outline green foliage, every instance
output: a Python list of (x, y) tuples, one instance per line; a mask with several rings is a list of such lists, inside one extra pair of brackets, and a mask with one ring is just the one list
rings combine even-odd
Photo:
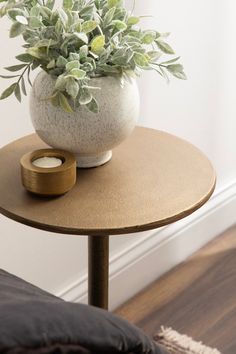
[(19, 102), (26, 93), (25, 76), (31, 86), (30, 73), (38, 67), (42, 69), (55, 79), (55, 88), (50, 99), (53, 105), (61, 107), (64, 111), (71, 113), (76, 107), (83, 105), (96, 114), (99, 109), (99, 104), (93, 96), (94, 89), (99, 89), (90, 85), (92, 78), (99, 76), (123, 76), (125, 80), (129, 76), (139, 75), (141, 71), (153, 69), (165, 78), (170, 74), (180, 79), (186, 79), (182, 65), (178, 63), (179, 57), (168, 60), (161, 60), (163, 55), (173, 55), (174, 51), (166, 41), (167, 33), (161, 34), (154, 30), (142, 30), (137, 26), (142, 17), (134, 16), (125, 9), (122, 0), (63, 0), (63, 6), (58, 9), (54, 8), (54, 0), (1, 0), (0, 17), (7, 15), (12, 23), (10, 30), (10, 37), (23, 36), (24, 42), (24, 51), (15, 57), (21, 63), (4, 69), (17, 74), (13, 75), (0, 75), (3, 79), (15, 79), (16, 81), (1, 94), (0, 99), (5, 99), (14, 93)]

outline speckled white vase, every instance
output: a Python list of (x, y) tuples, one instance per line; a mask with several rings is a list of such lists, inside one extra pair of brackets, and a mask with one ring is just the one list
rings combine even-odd
[(92, 79), (91, 86), (101, 87), (101, 90), (94, 90), (93, 93), (99, 104), (99, 113), (95, 114), (88, 111), (86, 107), (81, 106), (74, 113), (66, 113), (59, 107), (54, 107), (49, 100), (44, 99), (51, 96), (55, 85), (55, 80), (45, 72), (40, 72), (35, 80), (31, 91), (30, 104), (30, 111), (32, 122), (36, 132), (42, 140), (50, 146), (54, 148), (66, 150), (75, 154), (78, 167), (86, 168), (98, 166), (104, 164), (110, 160), (112, 156), (112, 149), (120, 143), (131, 134), (137, 122), (139, 114), (139, 94), (136, 81), (132, 79), (129, 81), (125, 80), (122, 86), (120, 78), (110, 77), (101, 77)]

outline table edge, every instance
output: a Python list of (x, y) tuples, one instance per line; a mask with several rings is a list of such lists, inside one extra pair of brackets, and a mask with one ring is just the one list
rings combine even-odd
[(74, 235), (83, 236), (104, 236), (121, 235), (141, 232), (159, 228), (175, 222), (180, 220), (190, 215), (194, 212), (200, 208), (209, 200), (213, 193), (215, 189), (216, 183), (216, 176), (214, 172), (214, 177), (212, 186), (208, 194), (203, 198), (195, 205), (185, 210), (180, 213), (162, 220), (161, 220), (147, 224), (136, 225), (111, 229), (107, 228), (101, 229), (84, 229), (71, 228), (49, 225), (30, 220), (10, 212), (1, 207), (0, 208), (0, 213), (5, 216), (15, 221), (28, 226), (38, 229), (58, 234)]

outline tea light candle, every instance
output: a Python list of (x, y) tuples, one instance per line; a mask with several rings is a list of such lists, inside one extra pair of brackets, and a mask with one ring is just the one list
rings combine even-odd
[(62, 160), (58, 158), (51, 156), (44, 156), (46, 157), (41, 157), (33, 161), (32, 164), (37, 167), (46, 168), (53, 168), (58, 167), (62, 165)]
[(37, 195), (49, 197), (50, 196), (58, 196), (66, 193), (75, 185), (77, 173), (76, 172), (76, 161), (74, 155), (69, 152), (55, 149), (49, 149), (41, 149), (30, 152), (21, 157), (20, 161), (21, 175), (22, 183), (26, 190)]

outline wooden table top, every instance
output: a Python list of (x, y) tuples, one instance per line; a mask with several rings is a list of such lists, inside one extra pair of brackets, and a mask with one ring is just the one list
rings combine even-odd
[(113, 157), (110, 162), (100, 167), (88, 169), (79, 169), (76, 186), (68, 193), (58, 198), (42, 198), (26, 192), (21, 183), (19, 160), (24, 153), (47, 147), (35, 134), (29, 135), (11, 143), (0, 150), (0, 212), (6, 216), (21, 223), (37, 228), (58, 233), (81, 235), (114, 235), (132, 233), (157, 228), (174, 222), (187, 216), (202, 206), (210, 197), (214, 190), (216, 179), (214, 169), (205, 155), (192, 145), (183, 140), (164, 132), (146, 128), (137, 127), (131, 137), (113, 150)]

